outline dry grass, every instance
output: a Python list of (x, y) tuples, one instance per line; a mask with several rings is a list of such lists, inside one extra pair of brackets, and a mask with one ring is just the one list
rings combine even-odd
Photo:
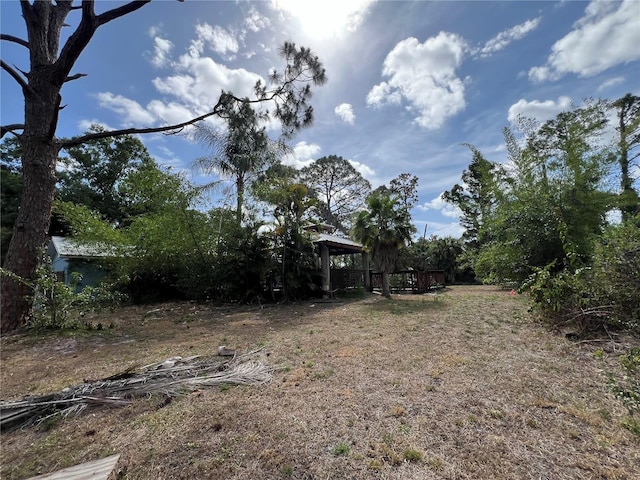
[[(78, 337), (9, 337), (2, 340), (2, 396), (4, 400), (52, 392), (87, 379), (104, 378), (135, 364), (145, 365), (173, 356), (212, 355), (221, 344), (244, 352), (264, 345), (268, 364), (284, 367), (268, 385), (205, 389), (168, 401), (156, 395), (120, 409), (101, 409), (56, 423), (2, 434), (2, 479), (19, 479), (120, 452), (118, 479), (287, 479), (630, 479), (639, 478), (640, 441), (620, 425), (626, 410), (606, 392), (603, 364), (593, 353), (604, 344), (575, 344), (529, 321), (523, 299), (489, 287), (453, 287), (438, 295), (396, 296), (390, 301), (374, 296), (336, 303), (301, 303), (278, 307), (214, 308), (185, 304), (167, 304), (153, 308), (131, 307), (96, 320), (116, 328)], [(615, 367), (615, 354), (605, 355), (611, 369)]]

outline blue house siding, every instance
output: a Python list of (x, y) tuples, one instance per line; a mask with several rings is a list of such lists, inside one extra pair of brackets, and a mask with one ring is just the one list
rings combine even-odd
[(103, 260), (110, 255), (103, 250), (100, 250), (94, 246), (90, 247), (62, 237), (52, 237), (47, 248), (47, 254), (51, 258), (53, 270), (65, 284), (73, 284), (73, 273), (78, 273), (83, 277), (76, 287), (76, 291), (80, 291), (86, 286), (95, 286), (107, 276), (107, 269), (102, 265)]

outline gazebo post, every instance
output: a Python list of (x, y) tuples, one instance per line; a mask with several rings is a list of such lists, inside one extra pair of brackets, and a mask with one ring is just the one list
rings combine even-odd
[(320, 243), (320, 249), (321, 263), (323, 275), (323, 283), (322, 288), (326, 295), (330, 292), (331, 288), (330, 283), (330, 258), (329, 249), (327, 245)]
[(371, 283), (370, 272), (369, 257), (368, 252), (367, 252), (363, 250), (362, 253), (362, 260), (364, 277), (365, 289), (368, 291), (372, 290), (371, 289)]

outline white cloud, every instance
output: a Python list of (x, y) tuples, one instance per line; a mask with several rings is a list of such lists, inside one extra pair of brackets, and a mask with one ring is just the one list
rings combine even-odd
[(222, 55), (235, 54), (239, 51), (239, 45), (237, 40), (232, 33), (219, 26), (213, 26), (206, 24), (198, 24), (196, 27), (196, 32), (198, 39), (207, 44), (214, 51)]
[[(232, 70), (208, 57), (202, 57), (192, 42), (189, 52), (180, 56), (178, 60), (171, 63), (174, 73), (168, 76), (155, 78), (152, 83), (157, 91), (167, 97), (162, 100), (152, 100), (145, 108), (135, 101), (109, 92), (100, 93), (97, 97), (101, 106), (108, 108), (122, 116), (122, 122), (127, 125), (148, 125), (159, 120), (167, 124), (180, 123), (207, 112), (215, 106), (222, 90), (231, 91), (242, 97), (252, 95), (254, 86), (258, 80), (264, 81), (261, 76), (241, 68)], [(272, 122), (267, 126), (270, 130), (279, 126), (278, 122)]]
[(420, 204), (416, 207), (418, 210), (427, 211), (433, 210), (438, 211), (444, 216), (450, 218), (459, 219), (462, 213), (460, 209), (456, 206), (449, 203), (444, 200), (442, 194), (437, 197), (433, 198), (431, 201)]
[(386, 82), (382, 82), (379, 84), (374, 86), (367, 95), (367, 104), (371, 106), (380, 106), (386, 104), (400, 104), (402, 100), (402, 96), (399, 90), (393, 90), (391, 86)]
[(622, 84), (625, 82), (625, 77), (619, 76), (621, 77), (615, 77), (607, 80), (602, 83), (597, 89), (597, 91), (601, 91), (606, 90), (617, 85)]
[(455, 73), (456, 68), (460, 66), (467, 48), (466, 42), (459, 36), (451, 33), (441, 32), (435, 37), (431, 37), (423, 43), (412, 37), (399, 42), (388, 54), (383, 65), (383, 75), (389, 79), (373, 87), (367, 96), (368, 105), (375, 106), (387, 103), (397, 103), (399, 98), (403, 98), (409, 102), (409, 110), (417, 113), (415, 120), (420, 126), (429, 129), (437, 129), (449, 118), (465, 108), (464, 83)]
[(152, 113), (164, 123), (168, 125), (178, 124), (190, 120), (194, 117), (193, 111), (179, 103), (173, 102), (164, 103), (158, 100), (152, 100), (147, 106), (147, 110)]
[(163, 27), (162, 23), (157, 25), (151, 26), (148, 31), (148, 35), (152, 38), (153, 38), (160, 34), (163, 28)]
[(299, 141), (293, 148), (293, 152), (283, 158), (282, 163), (285, 165), (292, 166), (298, 169), (300, 169), (308, 165), (316, 159), (321, 150), (320, 146), (316, 144), (309, 144), (305, 141)]
[(510, 107), (508, 111), (508, 121), (515, 122), (519, 116), (534, 118), (540, 122), (544, 122), (553, 119), (561, 112), (571, 110), (572, 106), (571, 99), (566, 96), (560, 96), (557, 101), (550, 100), (542, 101), (537, 100), (529, 101), (521, 99)]
[(108, 124), (96, 119), (81, 119), (77, 124), (78, 129), (83, 133), (89, 130), (92, 125), (98, 125), (102, 127), (108, 131), (116, 129), (114, 128), (108, 125)]
[(244, 23), (245, 27), (254, 32), (257, 32), (271, 26), (271, 23), (268, 17), (262, 16), (255, 7), (256, 6), (252, 6), (249, 11), (247, 17), (245, 17)]
[(334, 111), (336, 115), (342, 119), (346, 123), (353, 125), (356, 117), (353, 111), (352, 105), (347, 103), (343, 103), (335, 107)]
[(357, 171), (366, 179), (371, 180), (375, 175), (375, 170), (368, 166), (364, 164), (357, 161), (351, 160), (347, 160), (354, 168)]
[(103, 92), (96, 95), (100, 106), (110, 109), (122, 117), (122, 122), (126, 125), (136, 125), (136, 126), (152, 124), (156, 119), (153, 115), (143, 108), (138, 102), (119, 95), (115, 95), (110, 92)]
[(540, 24), (541, 17), (539, 17), (515, 26), (498, 34), (487, 42), (485, 44), (479, 51), (479, 56), (483, 58), (491, 55), (496, 52), (502, 50), (512, 42), (520, 39), (535, 29)]
[(165, 66), (169, 64), (170, 56), (173, 45), (172, 41), (158, 37), (154, 37), (154, 51), (151, 58), (151, 63), (156, 67), (160, 68)]
[(532, 81), (539, 82), (558, 79), (569, 73), (573, 73), (583, 77), (593, 76), (619, 64), (640, 60), (640, 4), (635, 0), (626, 0), (622, 2), (596, 1), (591, 2), (586, 8), (584, 17), (574, 24), (574, 30), (555, 43), (545, 65), (533, 67), (529, 72), (529, 76)]
[(200, 57), (198, 53), (192, 50), (189, 54), (182, 55), (175, 64), (176, 72), (171, 76), (155, 78), (152, 83), (159, 92), (170, 96), (197, 113), (203, 113), (212, 109), (219, 99), (221, 90), (230, 91), (239, 96), (251, 96), (254, 86), (258, 80), (264, 81), (261, 76), (243, 69), (231, 69), (219, 63), (208, 57)]

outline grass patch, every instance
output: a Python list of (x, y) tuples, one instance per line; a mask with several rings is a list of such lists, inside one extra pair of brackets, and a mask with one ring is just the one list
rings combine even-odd
[(335, 456), (348, 456), (350, 451), (350, 447), (348, 442), (344, 441), (341, 441), (336, 445), (332, 448), (331, 453)]
[(377, 314), (388, 314), (396, 316), (401, 316), (419, 314), (423, 314), (444, 308), (444, 302), (434, 299), (418, 299), (414, 296), (404, 296), (395, 295), (390, 299), (386, 299), (371, 305), (371, 310)]
[(403, 457), (406, 461), (411, 462), (418, 462), (422, 460), (424, 456), (423, 452), (417, 449), (412, 447), (407, 447), (403, 452)]
[(125, 409), (96, 408), (46, 426), (2, 433), (1, 479), (20, 480), (119, 452), (119, 478), (130, 480), (185, 478), (343, 478), (358, 480), (374, 478), (490, 478), (504, 480), (544, 475), (549, 478), (582, 478), (586, 475), (610, 480), (637, 477), (638, 424), (621, 400), (605, 392), (609, 372), (622, 380), (625, 373), (616, 352), (621, 344), (638, 344), (638, 340), (616, 337), (615, 349), (607, 343), (574, 343), (530, 320), (524, 300), (489, 286), (455, 286), (434, 295), (396, 295), (390, 300), (367, 294), (353, 301), (292, 303), (273, 306), (221, 306), (174, 303), (141, 307), (129, 307), (92, 317), (93, 324), (114, 325), (112, 329), (91, 334), (2, 337), (0, 347), (2, 396), (5, 401), (56, 392), (67, 386), (114, 375), (133, 365), (148, 365), (174, 356), (215, 355), (220, 344), (241, 354), (263, 344), (261, 360), (277, 368), (273, 381), (257, 386), (206, 388), (165, 401), (163, 394), (137, 400)]

